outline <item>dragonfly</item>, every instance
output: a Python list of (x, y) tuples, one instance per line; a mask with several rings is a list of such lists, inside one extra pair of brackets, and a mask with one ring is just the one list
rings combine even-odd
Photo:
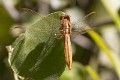
[[(64, 52), (66, 63), (68, 67), (69, 70), (73, 69), (72, 68), (72, 52), (71, 39), (76, 37), (76, 35), (81, 34), (87, 33), (89, 31), (94, 30), (86, 24), (84, 22), (84, 19), (89, 16), (95, 13), (96, 12), (93, 12), (89, 14), (83, 18), (83, 20), (78, 20), (72, 23), (69, 15), (65, 13), (62, 14), (60, 18), (60, 22), (57, 22), (57, 19), (54, 18), (54, 19), (51, 20), (56, 22), (53, 22), (58, 24), (60, 25), (55, 25), (60, 27), (56, 28), (52, 28), (48, 27), (38, 29), (40, 30), (40, 31), (44, 31), (48, 32), (54, 30), (54, 32), (57, 32), (53, 34), (56, 36), (59, 35), (61, 36), (59, 37), (64, 39)], [(28, 9), (23, 10), (26, 11), (32, 14), (39, 14), (39, 13), (33, 11)], [(42, 17), (37, 17), (37, 19), (38, 21), (42, 19)], [(47, 19), (46, 21), (48, 20), (50, 23), (51, 18)], [(37, 29), (37, 28), (34, 27), (34, 29)], [(32, 24), (36, 24), (35, 22)], [(42, 15), (38, 15), (40, 16)]]
[[(65, 58), (67, 65), (69, 69), (70, 71), (72, 67), (72, 49), (71, 42), (70, 38), (73, 31), (72, 28), (72, 24), (70, 18), (70, 16), (66, 14), (65, 13), (62, 17), (61, 15), (61, 23), (62, 25), (60, 29), (61, 33), (64, 37), (64, 50)], [(85, 28), (85, 24), (83, 28), (82, 26), (80, 30), (76, 30), (77, 32), (82, 34), (87, 32), (91, 30), (93, 30), (89, 27)], [(90, 13), (89, 15), (90, 15), (94, 13)], [(87, 14), (87, 16), (88, 16), (88, 15)], [(86, 24), (86, 26), (87, 26), (87, 25)], [(75, 30), (74, 29), (74, 31), (75, 31)]]
[(71, 69), (72, 65), (72, 50), (70, 38), (72, 30), (71, 22), (70, 21), (70, 17), (69, 16), (65, 14), (66, 15), (61, 16), (61, 25), (62, 23), (61, 30), (61, 34), (63, 34), (64, 38), (64, 50), (65, 58), (68, 68)]

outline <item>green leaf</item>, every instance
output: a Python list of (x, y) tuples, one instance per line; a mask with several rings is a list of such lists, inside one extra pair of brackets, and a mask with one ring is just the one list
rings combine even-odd
[[(44, 17), (41, 18), (43, 19), (38, 20), (31, 25), (23, 25), (26, 26), (26, 30), (24, 34), (23, 34), (17, 39), (16, 40), (13, 45), (14, 50), (13, 51), (11, 56), (9, 56), (11, 66), (14, 72), (23, 80), (55, 80), (59, 79), (60, 75), (62, 74), (64, 70), (66, 65), (64, 56), (63, 47), (63, 43), (62, 39), (57, 39), (54, 32), (62, 25), (58, 24), (60, 23), (60, 18), (62, 14), (63, 16), (63, 12), (56, 12)], [(49, 30), (46, 30), (47, 29)]]

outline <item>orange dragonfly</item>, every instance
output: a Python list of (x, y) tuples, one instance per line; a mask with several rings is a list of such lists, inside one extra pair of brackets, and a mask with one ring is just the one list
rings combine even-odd
[[(72, 29), (72, 25), (69, 15), (65, 14), (62, 16), (61, 17), (61, 23), (62, 25), (60, 29), (61, 33), (64, 37), (64, 52), (67, 65), (70, 70), (71, 70), (72, 66), (72, 50), (70, 38), (73, 31)], [(80, 30), (77, 31), (80, 33), (85, 33), (89, 31), (89, 30), (93, 30), (92, 29), (88, 27), (86, 28), (85, 29), (85, 25), (83, 28), (82, 26)], [(94, 14), (92, 13), (88, 14), (91, 15), (89, 14)], [(87, 26), (87, 25), (86, 24), (86, 26)], [(75, 30), (74, 29), (74, 31), (75, 31)], [(88, 15), (87, 15), (87, 16), (88, 16)]]

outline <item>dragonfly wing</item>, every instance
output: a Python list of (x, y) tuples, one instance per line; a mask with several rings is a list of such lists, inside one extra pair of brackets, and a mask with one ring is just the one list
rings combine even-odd
[(33, 23), (34, 23), (39, 20), (43, 18), (45, 16), (41, 14), (34, 11), (30, 9), (25, 8), (21, 8), (23, 9), (20, 9), (20, 15), (21, 19), (23, 22), (24, 23), (28, 22)]
[(94, 30), (92, 28), (83, 21), (81, 20), (82, 21), (77, 21), (77, 22), (72, 24), (72, 33), (71, 37), (73, 38), (77, 36), (79, 34), (83, 34), (88, 32), (89, 31)]

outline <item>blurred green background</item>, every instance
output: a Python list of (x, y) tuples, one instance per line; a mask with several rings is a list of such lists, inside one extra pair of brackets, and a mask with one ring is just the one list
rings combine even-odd
[(89, 18), (86, 18), (90, 26), (94, 27), (95, 32), (90, 32), (83, 35), (81, 35), (77, 37), (72, 41), (73, 53), (73, 67), (71, 71), (67, 69), (65, 70), (60, 79), (61, 80), (119, 80), (120, 78), (120, 50), (120, 16), (119, 18), (120, 10), (120, 4), (119, 0), (0, 0), (0, 80), (14, 80), (14, 74), (11, 69), (9, 65), (7, 60), (8, 58), (8, 53), (6, 47), (6, 46), (11, 45), (14, 41), (19, 35), (22, 32), (21, 27), (15, 27), (21, 24), (20, 12), (18, 11), (22, 8), (27, 8), (33, 10), (42, 14), (46, 15), (53, 12), (59, 11), (63, 11), (71, 16), (71, 18), (73, 22), (78, 19), (82, 18), (86, 15), (92, 12), (96, 12), (96, 14)]

